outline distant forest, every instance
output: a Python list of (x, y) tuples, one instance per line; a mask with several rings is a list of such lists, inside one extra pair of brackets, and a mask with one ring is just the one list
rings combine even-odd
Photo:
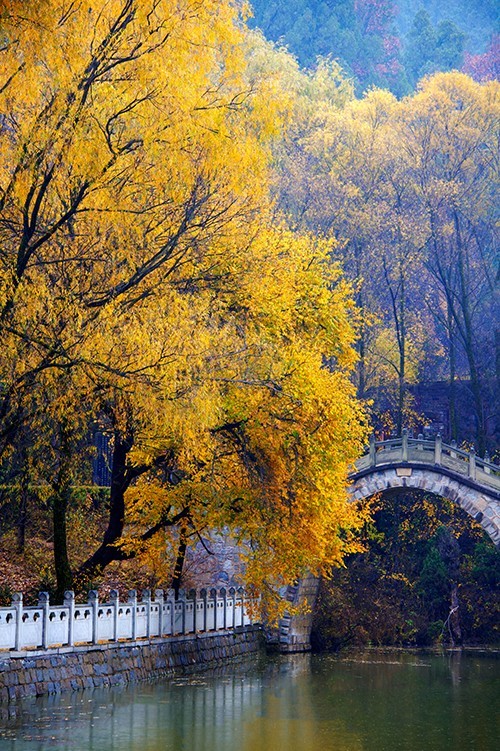
[(335, 58), (355, 83), (359, 94), (373, 86), (387, 88), (399, 96), (411, 93), (421, 76), (439, 71), (462, 70), (481, 82), (498, 77), (499, 55), (499, 23), (498, 4), (492, 0), (449, 0), (445, 3), (433, 0), (330, 0), (252, 0), (254, 17), (250, 24), (261, 29), (268, 39), (284, 44), (303, 67), (314, 67), (319, 56)]

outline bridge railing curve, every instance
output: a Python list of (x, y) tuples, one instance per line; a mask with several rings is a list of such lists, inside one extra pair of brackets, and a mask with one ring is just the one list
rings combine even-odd
[(407, 430), (403, 430), (402, 437), (378, 441), (373, 434), (370, 439), (368, 452), (357, 461), (355, 474), (359, 472), (365, 472), (372, 468), (402, 464), (418, 464), (443, 467), (476, 483), (500, 491), (500, 467), (491, 462), (488, 455), (483, 458), (478, 457), (473, 449), (468, 451), (458, 448), (454, 441), (449, 444), (444, 443), (439, 433), (434, 440), (425, 439), (421, 433), (416, 439), (410, 436)]

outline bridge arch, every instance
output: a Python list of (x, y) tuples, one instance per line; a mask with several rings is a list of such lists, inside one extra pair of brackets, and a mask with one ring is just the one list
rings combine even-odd
[(405, 430), (402, 438), (376, 442), (372, 436), (368, 453), (358, 460), (355, 471), (350, 477), (351, 482), (350, 493), (353, 500), (360, 500), (392, 488), (411, 488), (431, 493), (454, 501), (480, 524), (496, 545), (500, 545), (500, 467), (476, 456), (473, 450), (467, 452), (459, 449), (453, 444), (444, 444), (438, 435), (435, 440), (424, 440), (422, 436), (412, 439)]
[(410, 488), (420, 490), (443, 497), (455, 502), (477, 521), (478, 521), (496, 545), (500, 545), (500, 503), (487, 496), (480, 490), (466, 485), (461, 481), (437, 470), (427, 468), (413, 467), (408, 464), (403, 467), (381, 468), (364, 476), (358, 476), (350, 488), (352, 500), (360, 500), (389, 489), (398, 488)]

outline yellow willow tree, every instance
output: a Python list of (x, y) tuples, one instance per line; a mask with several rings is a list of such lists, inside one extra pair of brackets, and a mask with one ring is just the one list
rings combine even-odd
[[(350, 291), (330, 262), (330, 245), (307, 238), (298, 238), (285, 231), (262, 230), (250, 248), (235, 263), (237, 285), (229, 285), (214, 299), (212, 290), (208, 292), (206, 337), (208, 358), (199, 373), (191, 367), (189, 377), (195, 379), (177, 396), (172, 392), (170, 413), (156, 403), (150, 406), (157, 417), (136, 425), (135, 441), (129, 455), (130, 469), (145, 468), (139, 481), (125, 489), (126, 527), (122, 545), (103, 546), (82, 569), (84, 575), (97, 563), (137, 554), (150, 555), (152, 550), (165, 545), (163, 530), (174, 522), (182, 528), (181, 553), (188, 538), (196, 542), (199, 532), (230, 526), (245, 552), (248, 581), (270, 594), (264, 583), (280, 584), (294, 579), (306, 570), (322, 571), (336, 564), (355, 543), (350, 534), (362, 520), (358, 509), (346, 502), (346, 469), (362, 449), (365, 433), (363, 412), (357, 404), (349, 376), (354, 360)], [(325, 352), (336, 365), (332, 370), (324, 367)], [(200, 361), (199, 346), (193, 357)], [(164, 388), (156, 395), (164, 400)]]
[[(247, 129), (243, 117), (232, 115), (240, 100), (252, 94), (242, 88), (239, 76), (243, 61), (235, 6), (229, 2), (182, 3), (125, 1), (75, 4), (48, 1), (34, 4), (4, 3), (0, 17), (2, 73), (0, 100), (2, 148), (0, 166), (2, 339), (16, 350), (20, 340), (39, 340), (33, 363), (25, 355), (6, 379), (2, 396), (3, 436), (14, 430), (20, 408), (17, 401), (37, 369), (66, 363), (72, 356), (72, 340), (61, 332), (54, 341), (54, 328), (66, 329), (66, 320), (54, 322), (44, 305), (46, 287), (50, 298), (58, 284), (63, 285), (68, 315), (72, 303), (96, 314), (110, 300), (130, 298), (139, 284), (143, 295), (157, 283), (155, 272), (170, 273), (188, 252), (205, 253), (208, 239), (256, 210), (266, 180), (253, 126)], [(243, 180), (252, 183), (252, 191), (244, 190)], [(8, 366), (18, 362), (13, 351)], [(246, 101), (250, 121), (252, 101)], [(46, 337), (43, 330), (47, 319), (50, 324)], [(36, 283), (37, 295), (29, 294)]]
[[(102, 3), (45, 2), (34, 4), (2, 3), (0, 21), (2, 39), (0, 203), (2, 252), (1, 319), (4, 354), (2, 365), (1, 434), (7, 449), (33, 407), (31, 395), (45, 372), (63, 372), (84, 360), (82, 345), (110, 319), (145, 295), (184, 262), (187, 255), (205, 258), (205, 273), (210, 267), (210, 242), (217, 233), (241, 232), (241, 222), (257, 210), (265, 181), (265, 167), (260, 149), (256, 147), (256, 127), (247, 127), (243, 116), (232, 116), (242, 98), (251, 98), (239, 80), (243, 59), (235, 5), (208, 1), (197, 4), (130, 0)], [(107, 364), (97, 359), (92, 368), (106, 370)], [(250, 100), (245, 108), (252, 121)], [(260, 117), (259, 128), (265, 131), (266, 124)]]
[[(486, 448), (487, 423), (495, 420), (495, 409), (487, 410), (483, 382), (498, 375), (491, 367), (498, 341), (498, 306), (495, 302), (495, 279), (498, 269), (498, 245), (496, 223), (496, 186), (498, 182), (499, 82), (480, 84), (465, 75), (453, 72), (436, 75), (423, 81), (417, 93), (400, 104), (397, 120), (400, 146), (412, 188), (416, 210), (422, 217), (426, 242), (426, 268), (436, 292), (430, 305), (438, 324), (444, 331), (449, 364), (451, 436), (457, 439), (457, 411), (455, 401), (455, 381), (460, 369), (460, 359), (465, 359), (475, 413), (477, 445), (482, 456)], [(494, 324), (490, 328), (484, 323), (489, 320)]]
[[(0, 197), (1, 328), (2, 440), (10, 459), (21, 431), (29, 451), (37, 453), (39, 473), (51, 486), (58, 594), (71, 584), (71, 566), (65, 544), (65, 520), (80, 444), (91, 421), (99, 419), (112, 437), (113, 455), (109, 521), (101, 544), (79, 568), (81, 586), (112, 561), (135, 554), (179, 524), (183, 535), (203, 525), (234, 525), (258, 554), (248, 571), (258, 583), (272, 572), (276, 581), (295, 577), (308, 562), (316, 569), (333, 561), (349, 546), (342, 528), (356, 526), (356, 511), (347, 504), (344, 478), (364, 439), (362, 418), (348, 383), (353, 333), (348, 314), (348, 291), (339, 279), (332, 279), (323, 249), (309, 240), (294, 240), (269, 225), (267, 138), (275, 132), (283, 105), (265, 80), (248, 85), (245, 34), (234, 3), (207, 0), (195, 4), (165, 0), (113, 0), (105, 3), (47, 0), (29, 7), (19, 1), (1, 5), (0, 27), (2, 38)], [(324, 356), (338, 363), (334, 374), (323, 368)], [(127, 545), (118, 545), (127, 531)]]

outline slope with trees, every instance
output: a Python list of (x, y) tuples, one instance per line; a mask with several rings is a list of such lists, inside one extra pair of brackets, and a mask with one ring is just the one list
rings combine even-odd
[[(497, 377), (495, 361), (497, 307), (496, 286), (497, 240), (495, 222), (496, 145), (498, 134), (498, 86), (495, 82), (479, 84), (461, 73), (438, 74), (424, 81), (415, 95), (399, 101), (387, 91), (376, 90), (340, 106), (331, 99), (310, 110), (303, 127), (304, 109), (295, 117), (299, 127), (289, 127), (276, 158), (275, 179), (279, 202), (292, 227), (306, 228), (340, 240), (336, 253), (356, 286), (356, 297), (363, 318), (358, 341), (358, 395), (376, 399), (380, 428), (425, 425), (425, 416), (414, 413), (409, 386), (422, 380), (449, 380), (450, 438), (469, 438), (481, 452), (496, 450), (498, 425), (495, 394)], [(466, 380), (474, 407), (474, 430), (457, 426), (456, 380)], [(390, 407), (389, 422), (382, 418), (383, 405)]]
[(498, 75), (498, 16), (494, 3), (467, 2), (460, 0), (445, 4), (428, 0), (337, 0), (328, 4), (317, 0), (291, 0), (293, 2), (253, 0), (254, 24), (263, 31), (267, 38), (286, 45), (304, 67), (314, 68), (318, 57), (330, 57), (340, 62), (346, 74), (355, 80), (359, 94), (374, 86), (387, 88), (399, 96), (409, 93), (423, 75), (465, 67), (465, 71), (479, 80), (490, 80)]

